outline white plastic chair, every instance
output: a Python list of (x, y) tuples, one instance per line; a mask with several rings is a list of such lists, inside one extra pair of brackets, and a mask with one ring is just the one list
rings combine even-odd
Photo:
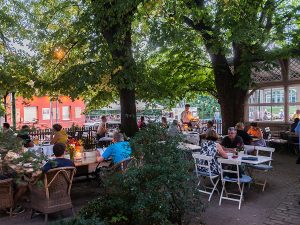
[[(210, 201), (212, 196), (215, 191), (219, 192), (217, 188), (217, 185), (220, 179), (218, 174), (214, 174), (211, 172), (211, 168), (210, 166), (212, 162), (213, 157), (211, 156), (202, 155), (199, 153), (193, 153), (192, 155), (194, 159), (195, 164), (195, 168), (196, 174), (199, 180), (198, 185), (197, 183), (197, 188), (199, 187), (198, 191), (209, 195), (208, 201)], [(207, 178), (209, 178), (209, 180), (212, 185), (212, 187), (207, 186), (201, 183)], [(201, 171), (201, 167), (202, 168), (208, 172), (205, 172)], [(200, 186), (201, 184), (202, 188), (198, 186)]]
[(263, 183), (257, 182), (256, 182), (254, 178), (254, 182), (255, 184), (263, 186), (263, 187), (262, 191), (264, 191), (267, 183), (268, 174), (269, 170), (270, 172), (273, 168), (271, 164), (272, 162), (272, 155), (275, 150), (275, 148), (265, 147), (256, 146), (255, 148), (256, 150), (256, 155), (259, 156), (261, 152), (264, 152), (268, 154), (268, 157), (270, 157), (270, 161), (266, 163), (255, 165), (248, 165), (249, 169), (250, 167), (252, 171), (251, 174), (253, 174), (253, 170), (257, 172), (261, 172), (264, 173), (264, 178)]
[[(242, 199), (243, 201), (244, 184), (246, 183), (250, 183), (252, 180), (251, 176), (243, 175), (240, 177), (239, 167), (241, 164), (241, 162), (237, 160), (219, 158), (218, 161), (220, 164), (220, 173), (222, 184), (222, 189), (220, 198), (219, 203), (219, 205), (221, 205), (222, 199), (239, 202), (239, 207), (238, 207), (240, 210)], [(237, 184), (238, 188), (238, 193), (231, 193), (227, 192), (226, 187), (226, 182), (235, 183)], [(236, 178), (231, 178), (227, 175), (231, 175)], [(224, 197), (224, 193), (225, 191), (225, 195)]]

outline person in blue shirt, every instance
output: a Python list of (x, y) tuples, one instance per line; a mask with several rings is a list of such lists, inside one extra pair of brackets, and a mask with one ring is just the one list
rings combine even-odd
[(124, 141), (124, 138), (122, 133), (116, 132), (113, 135), (113, 144), (108, 147), (102, 155), (98, 152), (97, 159), (98, 162), (101, 162), (110, 158), (112, 158), (113, 163), (116, 164), (126, 159), (130, 158), (131, 154), (131, 148), (128, 142)]
[(62, 143), (58, 143), (53, 146), (53, 152), (55, 156), (55, 159), (52, 159), (47, 162), (42, 168), (42, 171), (45, 173), (49, 171), (50, 169), (62, 167), (73, 167), (75, 166), (73, 162), (69, 159), (64, 158), (65, 155), (66, 145)]

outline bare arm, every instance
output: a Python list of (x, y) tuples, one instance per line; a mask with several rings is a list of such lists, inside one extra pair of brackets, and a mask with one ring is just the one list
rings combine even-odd
[(228, 158), (227, 154), (219, 143), (216, 144), (218, 154), (223, 158), (227, 158), (226, 159)]
[(54, 137), (52, 139), (50, 143), (53, 144), (55, 144), (57, 142), (58, 138), (58, 134), (54, 135)]

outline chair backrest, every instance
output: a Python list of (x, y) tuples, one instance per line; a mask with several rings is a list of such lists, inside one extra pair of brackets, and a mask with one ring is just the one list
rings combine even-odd
[(133, 157), (129, 158), (128, 158), (116, 164), (112, 167), (112, 170), (115, 172), (121, 173), (125, 173), (127, 170), (130, 164), (131, 161), (132, 163)]
[(251, 152), (255, 150), (256, 146), (250, 145), (244, 145), (244, 153), (247, 154), (247, 152)]
[(73, 179), (76, 169), (75, 167), (60, 167), (62, 168), (57, 168), (49, 170), (44, 176), (44, 183), (46, 194), (47, 199), (56, 199), (68, 196), (70, 196), (70, 192), (72, 185)]
[(264, 128), (263, 136), (265, 136), (263, 138), (267, 140), (271, 139), (271, 132), (270, 127), (265, 127), (267, 128)]
[[(275, 148), (268, 147), (256, 146), (256, 155), (259, 156), (261, 152), (267, 153), (268, 154), (268, 158), (269, 157), (272, 159), (273, 152), (275, 151)], [(271, 159), (268, 163), (271, 167)]]
[(236, 177), (237, 184), (238, 183), (240, 183), (240, 175), (239, 166), (241, 165), (241, 161), (230, 159), (218, 158), (218, 161), (220, 165), (219, 167), (221, 178), (221, 180), (224, 180), (224, 177)]
[(13, 179), (9, 178), (9, 179), (0, 180), (0, 199), (1, 199), (0, 203), (0, 207), (1, 209), (6, 208), (11, 208), (13, 205), (13, 189), (12, 187)]
[[(197, 172), (202, 168), (207, 170), (208, 171), (210, 176), (212, 175), (211, 170), (211, 165), (213, 157), (211, 156), (203, 155), (199, 153), (193, 153), (192, 155), (194, 159), (196, 173)], [(197, 175), (198, 177), (198, 172)]]

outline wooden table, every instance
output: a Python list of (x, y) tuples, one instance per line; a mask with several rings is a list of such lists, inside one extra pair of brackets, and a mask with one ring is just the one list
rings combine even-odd
[(86, 176), (94, 172), (98, 164), (99, 164), (99, 168), (100, 167), (109, 167), (109, 166), (111, 163), (111, 161), (105, 161), (100, 163), (100, 164), (98, 163), (96, 159), (96, 151), (91, 151), (93, 152), (85, 152), (86, 157), (84, 158), (83, 156), (82, 160), (75, 160), (74, 163), (77, 170), (76, 174), (74, 175), (79, 176)]

